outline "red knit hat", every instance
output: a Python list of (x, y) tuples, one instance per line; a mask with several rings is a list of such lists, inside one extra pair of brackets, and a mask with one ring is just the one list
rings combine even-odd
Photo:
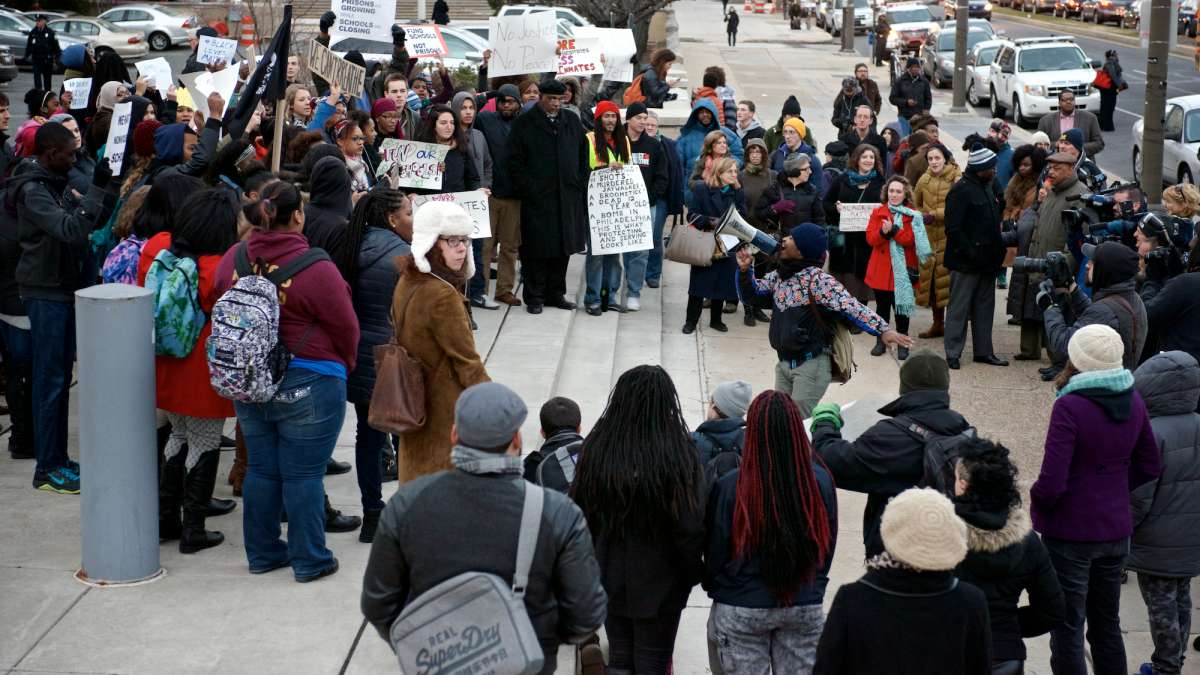
[(163, 125), (156, 120), (144, 120), (138, 123), (133, 134), (133, 146), (135, 154), (141, 157), (151, 157), (155, 155), (155, 131)]
[(599, 121), (604, 113), (609, 112), (615, 113), (618, 117), (618, 121), (620, 121), (620, 112), (618, 107), (611, 101), (603, 100), (596, 105), (594, 113), (594, 120)]

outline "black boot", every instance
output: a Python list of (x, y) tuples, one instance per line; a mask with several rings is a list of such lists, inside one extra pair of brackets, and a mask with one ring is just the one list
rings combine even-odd
[(744, 314), (744, 325), (750, 327), (754, 327), (756, 324), (756, 318), (753, 312), (750, 307), (746, 307)]
[(35, 449), (33, 439), (32, 398), (32, 380), (28, 365), (21, 367), (9, 366), (5, 388), (5, 396), (9, 409), (11, 428), (8, 449), (13, 459), (31, 459), (35, 457)]
[(877, 336), (876, 342), (874, 346), (871, 350), (869, 355), (876, 356), (880, 356), (884, 354), (886, 350), (886, 347), (881, 338)]
[(771, 318), (760, 308), (753, 308), (753, 316), (757, 321), (769, 323)]
[(372, 543), (378, 526), (381, 514), (381, 510), (364, 510), (363, 518), (359, 536), (360, 543)]
[(180, 539), (182, 531), (182, 525), (180, 511), (181, 500), (184, 491), (186, 450), (182, 449), (169, 460), (164, 461), (160, 469), (159, 496), (159, 534), (160, 542)]
[(352, 531), (359, 528), (362, 522), (360, 518), (356, 516), (348, 516), (342, 515), (341, 511), (333, 508), (326, 493), (324, 500), (325, 516), (325, 531), (337, 533)]
[(195, 466), (187, 472), (183, 497), (183, 527), (180, 539), (179, 549), (181, 553), (188, 554), (219, 545), (225, 540), (223, 534), (217, 531), (205, 531), (205, 520), (215, 484), (219, 458), (219, 450), (215, 449), (201, 454)]
[(208, 517), (216, 517), (225, 515), (235, 510), (237, 502), (231, 499), (227, 499), (211, 498), (206, 509), (206, 513)]

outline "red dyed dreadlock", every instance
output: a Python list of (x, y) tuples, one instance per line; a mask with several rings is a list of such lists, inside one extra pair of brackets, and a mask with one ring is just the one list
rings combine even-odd
[(789, 396), (777, 391), (765, 391), (754, 399), (747, 413), (746, 441), (737, 484), (733, 521), (733, 556), (738, 559), (756, 555), (764, 581), (776, 597), (785, 602), (804, 585), (811, 582), (830, 554), (833, 536), (826, 508), (812, 466), (812, 448), (797, 408)]

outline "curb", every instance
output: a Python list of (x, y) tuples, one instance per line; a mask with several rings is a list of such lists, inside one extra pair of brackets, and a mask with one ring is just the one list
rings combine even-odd
[[(1090, 27), (1081, 21), (1073, 22), (1068, 19), (1053, 19), (1049, 20), (1030, 18), (1023, 13), (1011, 11), (1005, 11), (1001, 8), (996, 8), (995, 15), (1031, 26), (1046, 28), (1052, 26), (1061, 26), (1063, 30), (1051, 32), (1069, 35), (1076, 34), (1100, 40), (1109, 40), (1130, 46), (1141, 48), (1140, 39), (1135, 35), (1126, 35), (1099, 30)], [(1180, 45), (1170, 49), (1171, 55), (1189, 59), (1193, 57), (1193, 50)], [(1184, 36), (1184, 40), (1191, 39)]]

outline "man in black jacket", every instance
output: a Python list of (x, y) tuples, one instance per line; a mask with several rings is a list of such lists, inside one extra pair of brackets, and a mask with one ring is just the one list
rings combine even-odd
[(870, 103), (859, 87), (857, 79), (853, 77), (845, 77), (842, 82), (842, 88), (833, 103), (833, 110), (831, 118), (831, 122), (839, 134), (843, 134), (851, 129), (854, 123), (855, 110), (860, 106), (865, 106), (870, 110)]
[[(453, 469), (421, 477), (400, 487), (384, 509), (369, 557), (361, 598), (361, 610), (385, 641), (406, 604), (447, 579), (469, 572), (491, 573), (512, 584), (524, 500), (520, 428), (528, 412), (518, 394), (501, 384), (487, 382), (469, 388), (461, 394), (455, 407), (455, 424), (451, 430)], [(566, 495), (545, 489), (541, 520), (524, 603), (546, 659), (542, 673), (554, 673), (559, 643), (581, 644), (603, 624), (608, 608), (591, 537), (581, 510)]]
[[(521, 237), (521, 204), (515, 193), (511, 178), (506, 170), (495, 170), (493, 174), (493, 182), (489, 199), (489, 211), (493, 236), (498, 252), (498, 270), (495, 301), (513, 306), (521, 306), (521, 301), (512, 293), (516, 283), (516, 268)], [(494, 167), (508, 167), (508, 140), (512, 125), (521, 110), (520, 95), (516, 85), (506, 84), (500, 87), (495, 98), (496, 111), (479, 111), (475, 125), (484, 135)], [(491, 252), (485, 250), (485, 269), (490, 265)]]
[(930, 84), (922, 72), (920, 59), (913, 57), (909, 57), (906, 63), (906, 72), (895, 79), (890, 93), (889, 101), (898, 108), (898, 120), (904, 137), (912, 132), (909, 121), (912, 116), (919, 114), (927, 114), (932, 107), (932, 93)]
[(972, 325), (974, 362), (1006, 367), (1009, 362), (994, 355), (992, 339), (992, 324), (995, 305), (994, 281), (1003, 261), (1005, 251), (1000, 232), (1000, 209), (991, 186), (996, 173), (997, 158), (995, 152), (977, 143), (971, 150), (964, 177), (952, 186), (947, 196), (944, 221), (946, 237), (945, 265), (951, 272), (949, 305), (946, 312), (944, 346), (949, 369), (958, 369), (965, 342), (968, 319)]
[(962, 415), (950, 409), (949, 386), (949, 370), (944, 359), (930, 350), (923, 349), (913, 353), (900, 368), (900, 397), (877, 411), (890, 418), (878, 422), (851, 442), (841, 437), (842, 420), (839, 405), (830, 403), (818, 405), (813, 411), (811, 431), (813, 446), (831, 472), (837, 487), (869, 495), (863, 517), (863, 538), (868, 560), (884, 550), (879, 531), (881, 518), (885, 507), (891, 498), (920, 483), (924, 474), (925, 436), (951, 436), (963, 432), (970, 426)]
[(877, 150), (880, 160), (888, 156), (886, 140), (872, 128), (874, 121), (874, 117), (871, 107), (861, 103), (854, 111), (852, 124), (839, 138), (851, 151), (861, 144), (869, 144)]
[[(655, 136), (645, 133), (646, 121), (649, 117), (647, 108), (643, 103), (635, 102), (626, 109), (626, 129), (630, 144), (630, 161), (640, 169), (648, 194), (652, 217), (658, 201), (665, 199), (670, 179), (668, 160), (663, 145)], [(626, 292), (625, 311), (636, 311), (640, 310), (640, 292), (644, 284), (650, 251), (645, 250), (622, 254), (626, 278)]]

